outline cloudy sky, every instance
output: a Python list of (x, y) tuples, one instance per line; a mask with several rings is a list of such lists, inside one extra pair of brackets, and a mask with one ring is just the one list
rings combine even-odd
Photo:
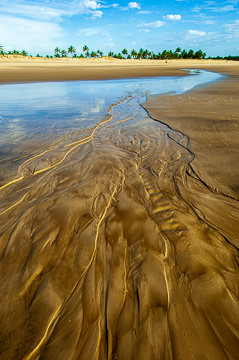
[(174, 49), (178, 46), (187, 50), (191, 48), (195, 50), (200, 48), (209, 55), (239, 55), (239, 0), (211, 1), (187, 0), (144, 0), (137, 2), (120, 1), (76, 0), (0, 0), (0, 43), (6, 51), (15, 49), (20, 51), (24, 49), (34, 55), (38, 52), (42, 55), (52, 55), (56, 46), (66, 50), (72, 44), (79, 54), (82, 50), (83, 45), (87, 44), (90, 50), (102, 50), (106, 55), (109, 50), (118, 52), (125, 48), (138, 50), (143, 47), (156, 53), (165, 49)]

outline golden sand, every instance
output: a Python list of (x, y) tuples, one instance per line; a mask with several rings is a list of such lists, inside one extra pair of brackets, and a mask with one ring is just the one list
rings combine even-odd
[[(76, 139), (55, 149), (50, 147), (21, 165), (17, 177), (1, 186), (0, 231), (1, 235), (0, 250), (1, 299), (0, 314), (0, 358), (13, 360), (54, 359), (118, 359), (122, 360), (141, 359), (206, 359), (211, 360), (238, 359), (239, 349), (239, 228), (238, 223), (239, 205), (238, 168), (239, 142), (238, 137), (239, 113), (238, 84), (239, 64), (202, 62), (190, 66), (226, 73), (230, 76), (217, 83), (193, 90), (182, 95), (153, 97), (144, 105), (156, 121), (141, 121), (135, 125), (129, 117), (114, 122), (113, 109), (120, 104), (112, 105), (102, 122)], [(120, 63), (107, 70), (112, 76), (131, 72), (132, 67)], [(167, 72), (173, 75), (190, 64), (167, 64)], [(20, 70), (5, 72), (6, 81), (20, 80)], [(165, 64), (151, 65), (158, 74), (163, 73)], [(142, 76), (141, 66), (147, 70), (147, 62), (137, 68), (138, 76)]]
[(53, 59), (41, 58), (32, 58), (17, 56), (12, 56), (8, 57), (4, 56), (0, 57), (0, 83), (13, 82), (44, 81), (84, 80), (106, 79), (125, 78), (131, 78), (157, 76), (185, 76), (185, 72), (180, 70), (186, 68), (211, 68), (215, 71), (219, 71), (222, 66), (227, 68), (224, 70), (238, 68), (238, 62), (221, 60), (167, 60), (138, 60), (126, 59), (122, 60), (106, 58), (92, 59), (57, 58)]

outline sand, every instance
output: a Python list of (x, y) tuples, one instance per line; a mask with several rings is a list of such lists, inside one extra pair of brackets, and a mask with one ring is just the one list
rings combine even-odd
[[(141, 76), (149, 72), (175, 75), (183, 68), (204, 68), (230, 75), (219, 82), (195, 89), (183, 95), (152, 97), (143, 105), (155, 121), (146, 117), (133, 122), (134, 106), (129, 98), (119, 104), (112, 105), (102, 123), (73, 139), (59, 143), (57, 148), (50, 145), (43, 153), (22, 163), (14, 179), (0, 187), (1, 205), (0, 245), (1, 303), (0, 347), (1, 359), (166, 359), (238, 359), (239, 347), (239, 266), (238, 217), (239, 212), (238, 155), (239, 150), (238, 129), (239, 120), (238, 81), (239, 67), (238, 63), (202, 61), (159, 64), (138, 63), (132, 76)], [(5, 74), (5, 81), (27, 81), (44, 80), (42, 68), (30, 76), (29, 68), (40, 65), (24, 66), (24, 73), (4, 59), (0, 66), (0, 75)], [(115, 77), (131, 74), (133, 64), (94, 65), (87, 68), (92, 75)], [(46, 76), (51, 65), (43, 66)]]
[(12, 56), (8, 57), (0, 56), (0, 83), (10, 83), (34, 81), (53, 81), (76, 80), (114, 79), (117, 78), (132, 78), (158, 76), (185, 76), (185, 72), (180, 70), (186, 67), (201, 68), (206, 68), (210, 67), (216, 71), (226, 64), (225, 72), (229, 69), (239, 68), (237, 62), (232, 61), (198, 60), (167, 60), (137, 60), (129, 59), (120, 60), (111, 58), (95, 59), (91, 59), (57, 58), (53, 59), (41, 58), (31, 58), (19, 56)]

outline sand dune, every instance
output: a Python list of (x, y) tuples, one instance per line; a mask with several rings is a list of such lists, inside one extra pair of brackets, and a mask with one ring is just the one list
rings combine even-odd
[[(89, 129), (82, 136), (69, 139), (28, 160), (20, 166), (16, 177), (0, 187), (1, 204), (0, 211), (1, 226), (0, 261), (1, 286), (0, 329), (0, 347), (1, 359), (125, 359), (237, 359), (239, 351), (239, 268), (238, 215), (239, 211), (237, 174), (238, 168), (226, 162), (222, 152), (230, 149), (230, 156), (236, 161), (238, 146), (237, 134), (238, 108), (236, 88), (229, 93), (236, 78), (178, 96), (153, 98), (144, 105), (152, 117), (170, 125), (174, 130), (146, 115), (135, 123), (130, 113), (121, 118), (121, 103), (109, 107), (108, 115), (94, 128)], [(126, 99), (123, 104), (126, 109), (130, 99)]]

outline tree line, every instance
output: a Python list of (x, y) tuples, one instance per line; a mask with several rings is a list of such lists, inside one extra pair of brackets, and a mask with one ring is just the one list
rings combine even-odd
[[(125, 47), (121, 52), (115, 53), (112, 51), (108, 52), (107, 56), (110, 57), (120, 59), (178, 59), (182, 58), (183, 59), (205, 59), (206, 53), (201, 50), (195, 51), (191, 49), (189, 51), (183, 50), (179, 47), (175, 51), (169, 50), (163, 50), (162, 52), (156, 53), (147, 49), (141, 48), (138, 52), (134, 49), (128, 51)], [(55, 48), (54, 53), (54, 57), (66, 57), (68, 53), (73, 57), (95, 58), (103, 56), (103, 52), (99, 50), (95, 51), (89, 49), (87, 45), (83, 45), (82, 52), (78, 55), (77, 55), (75, 47), (71, 45), (68, 49), (68, 51), (62, 50), (58, 47)]]
[[(105, 56), (101, 50), (90, 50), (88, 46), (84, 45), (80, 54), (77, 54), (76, 48), (72, 44), (67, 50), (56, 47), (54, 50), (54, 55), (46, 55), (45, 58), (63, 58), (69, 56), (75, 58), (100, 58), (106, 56), (113, 58), (122, 59), (150, 59), (154, 60), (161, 59), (165, 60), (176, 59), (205, 59), (207, 54), (200, 49), (195, 51), (192, 48), (188, 51), (179, 47), (177, 47), (175, 51), (165, 49), (161, 52), (156, 53), (147, 49), (141, 48), (138, 52), (134, 49), (130, 50), (124, 48), (121, 52), (115, 53), (113, 51), (109, 51)], [(25, 50), (19, 51), (15, 50), (6, 52), (4, 51), (3, 46), (0, 45), (0, 55), (12, 55), (33, 56), (28, 54)], [(220, 59), (239, 61), (239, 56), (233, 56), (229, 55), (224, 57), (219, 56), (213, 57), (206, 57), (210, 59), (222, 60)], [(37, 54), (36, 57), (44, 57), (39, 54)]]

